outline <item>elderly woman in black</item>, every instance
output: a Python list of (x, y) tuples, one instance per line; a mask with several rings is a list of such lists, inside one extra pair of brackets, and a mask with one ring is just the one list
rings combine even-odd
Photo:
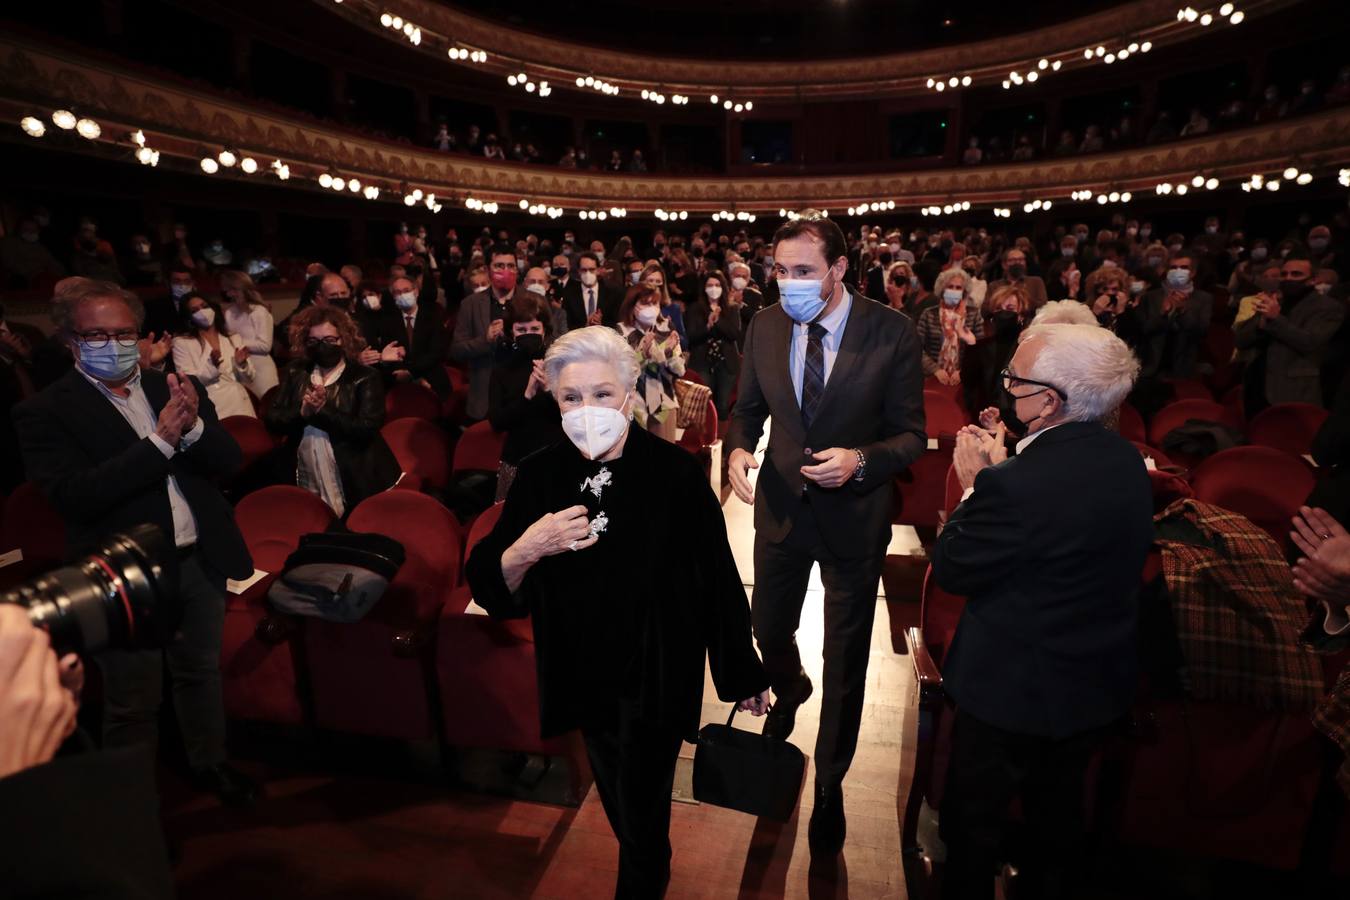
[(286, 437), (285, 478), (320, 496), (339, 517), (347, 515), (364, 498), (394, 486), (401, 474), (400, 466), (379, 431), (384, 422), (384, 392), (379, 372), (357, 362), (364, 345), (349, 314), (333, 306), (312, 306), (297, 313), (289, 322), (289, 344), (294, 361), (285, 369), (278, 393), (264, 417), (269, 431)]
[[(706, 656), (719, 697), (759, 716), (768, 710), (768, 680), (753, 645), (747, 599), (727, 538), (721, 508), (695, 458), (631, 423), (639, 365), (633, 349), (612, 329), (596, 326), (573, 331), (554, 342), (545, 357), (545, 378), (562, 412), (562, 429), (570, 439), (522, 463), (496, 528), (472, 552), (465, 570), (476, 601), (496, 618), (532, 616), (539, 672), (542, 734), (545, 738), (581, 728), (602, 803), (620, 846), (617, 894), (621, 897), (660, 897), (669, 879), (671, 789), (681, 739), (694, 740), (700, 721)], [(649, 548), (677, 545), (686, 549), (677, 568), (654, 566)], [(652, 517), (650, 503), (653, 496), (680, 497)]]

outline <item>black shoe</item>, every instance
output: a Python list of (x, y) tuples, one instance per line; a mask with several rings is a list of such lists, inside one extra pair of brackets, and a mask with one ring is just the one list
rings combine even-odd
[(776, 740), (787, 741), (795, 727), (795, 716), (798, 709), (812, 694), (813, 686), (808, 677), (803, 674), (798, 688), (785, 697), (775, 692), (775, 702), (766, 716), (762, 734)]
[(817, 785), (814, 810), (811, 816), (808, 831), (809, 848), (813, 856), (833, 857), (840, 853), (844, 844), (846, 833), (846, 823), (842, 790), (840, 786), (827, 786)]
[(261, 795), (261, 787), (247, 776), (225, 763), (193, 771), (192, 782), (199, 791), (215, 793), (225, 805), (236, 806), (245, 806), (254, 803)]

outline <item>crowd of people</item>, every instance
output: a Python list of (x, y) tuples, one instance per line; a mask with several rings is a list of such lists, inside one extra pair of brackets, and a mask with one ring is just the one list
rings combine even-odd
[(553, 157), (556, 151), (530, 140), (513, 140), (508, 136), (503, 139), (493, 132), (484, 133), (478, 124), (470, 124), (461, 131), (452, 130), (448, 122), (440, 121), (430, 144), (437, 151), (477, 156), (500, 162), (510, 161), (531, 164), (552, 164), (566, 169), (602, 171), (617, 173), (644, 173), (649, 171), (647, 160), (640, 148), (624, 149), (612, 149), (607, 159), (594, 158), (586, 146), (566, 146), (555, 161)]
[(1113, 121), (1099, 121), (1085, 126), (1081, 131), (1064, 127), (1056, 137), (1041, 129), (1018, 129), (1002, 133), (975, 130), (970, 135), (960, 158), (965, 165), (1064, 157), (1151, 145), (1270, 122), (1350, 102), (1350, 66), (1344, 66), (1330, 85), (1320, 85), (1314, 77), (1304, 78), (1292, 98), (1283, 96), (1278, 85), (1269, 84), (1254, 93), (1252, 101), (1236, 97), (1220, 106), (1192, 106), (1183, 115), (1172, 109), (1160, 109), (1147, 124), (1136, 113), (1128, 112)]
[[(505, 436), (494, 499), (506, 501), (500, 521), (466, 566), (473, 593), (494, 616), (536, 616), (546, 736), (580, 728), (621, 853), (619, 879), (635, 895), (658, 896), (669, 876), (668, 800), (679, 741), (696, 731), (705, 651), (721, 698), (766, 719), (765, 734), (786, 741), (812, 691), (795, 640), (811, 564), (820, 563), (826, 587), (825, 669), (810, 839), (813, 854), (836, 855), (846, 840), (843, 785), (858, 738), (878, 581), (890, 532), (891, 482), (925, 451), (924, 388), (947, 391), (979, 415), (957, 438), (956, 471), (967, 494), (935, 549), (934, 576), (973, 604), (951, 653), (951, 689), (961, 705), (943, 834), (969, 882), (952, 896), (979, 896), (997, 848), (987, 838), (1004, 813), (994, 802), (1049, 765), (1080, 773), (1105, 724), (1122, 714), (1133, 689), (1132, 581), (1147, 548), (1152, 504), (1142, 456), (1113, 429), (1122, 402), (1150, 412), (1166, 402), (1171, 381), (1206, 375), (1205, 339), (1230, 320), (1249, 413), (1290, 400), (1330, 407), (1344, 430), (1350, 223), (1342, 217), (1279, 234), (1211, 216), (1197, 235), (1155, 233), (1151, 221), (1116, 213), (1099, 229), (1067, 222), (1040, 239), (978, 226), (841, 226), (810, 210), (768, 235), (710, 222), (606, 242), (564, 227), (549, 235), (485, 224), (476, 234), (399, 227), (384, 277), (311, 263), (295, 311), (278, 318), (248, 272), (222, 266), (210, 291), (185, 235), (175, 234), (161, 290), (138, 297), (96, 267), (57, 282), (51, 302), (55, 336), (0, 320), (0, 383), (5, 389), (8, 486), (35, 481), (67, 523), (73, 549), (141, 521), (157, 522), (178, 548), (170, 573), (186, 602), (183, 632), (164, 655), (195, 783), (232, 803), (256, 800), (260, 788), (227, 762), (218, 669), (224, 582), (252, 570), (219, 481), (240, 461), (222, 418), (258, 417), (279, 442), (266, 481), (296, 485), (316, 495), (340, 518), (405, 475), (383, 436), (387, 393), (411, 384), (436, 397), (449, 433), (485, 420)], [(755, 601), (747, 605), (718, 506), (694, 457), (679, 447), (682, 384), (703, 384), (725, 430), (730, 485), (741, 501), (756, 504)], [(162, 657), (139, 650), (99, 661), (105, 671), (105, 744), (154, 744)], [(1333, 514), (1311, 513), (1299, 582), (1333, 610), (1350, 568)], [(1088, 633), (1100, 657), (1066, 674), (1084, 684), (1055, 714), (1024, 700), (1044, 654)], [(657, 618), (697, 595), (697, 625), (682, 613), (659, 621), (627, 611), (649, 542), (688, 549), (688, 572), (652, 588)], [(1089, 594), (1105, 619), (1068, 615), (1021, 656), (997, 651), (1042, 582), (1066, 610)], [(1082, 552), (1046, 556), (1013, 540), (1030, 496), (1074, 498), (1044, 522)], [(1060, 782), (1037, 827), (1072, 833), (1075, 787)], [(1068, 571), (1087, 558), (1096, 573), (1090, 586)], [(1021, 766), (1022, 775), (989, 776), (989, 764)], [(1080, 498), (1100, 494), (1089, 524)], [(93, 232), (76, 249), (100, 257)], [(754, 455), (767, 423), (769, 453)], [(606, 578), (584, 591), (597, 564)]]

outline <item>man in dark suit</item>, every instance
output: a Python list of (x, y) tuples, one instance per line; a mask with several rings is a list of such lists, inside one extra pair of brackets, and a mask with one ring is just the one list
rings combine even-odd
[(76, 360), (74, 370), (15, 409), (14, 419), (28, 473), (64, 520), (70, 553), (77, 556), (114, 532), (144, 523), (156, 524), (177, 550), (164, 561), (164, 579), (178, 597), (171, 612), (180, 627), (162, 650), (114, 650), (100, 654), (105, 696), (103, 721), (105, 746), (155, 745), (162, 667), (167, 662), (186, 753), (198, 785), (231, 802), (247, 802), (256, 795), (257, 787), (225, 762), (225, 723), (219, 667), (227, 578), (246, 579), (254, 569), (229, 505), (212, 480), (235, 469), (242, 458), (238, 445), (218, 423), (213, 406), (196, 380), (139, 368), (138, 334), (144, 312), (136, 297), (111, 283), (92, 281), (57, 297), (52, 316)]
[(1142, 378), (1191, 378), (1196, 376), (1200, 350), (1208, 332), (1213, 312), (1213, 295), (1195, 288), (1196, 266), (1191, 251), (1183, 250), (1171, 254), (1163, 287), (1142, 295), (1140, 305), (1143, 311), (1143, 345), (1141, 349)]
[[(839, 226), (811, 209), (781, 227), (774, 237), (774, 264), (782, 300), (753, 317), (746, 339), (737, 400), (727, 436), (730, 480), (740, 500), (755, 504), (755, 582), (752, 612), (754, 630), (777, 700), (764, 731), (783, 739), (793, 730), (796, 710), (812, 692), (795, 640), (812, 565), (819, 561), (825, 589), (824, 693), (816, 750), (816, 799), (809, 832), (813, 854), (832, 857), (841, 850), (845, 834), (842, 783), (856, 749), (880, 572), (891, 533), (891, 481), (926, 449), (919, 344), (911, 322), (902, 315), (846, 288), (847, 248)], [(748, 469), (760, 467), (753, 456), (768, 417), (773, 418), (768, 448), (755, 491), (748, 480)]]
[(451, 358), (469, 366), (469, 389), (465, 412), (468, 420), (477, 421), (486, 418), (488, 412), (491, 371), (502, 343), (507, 309), (517, 287), (518, 269), (514, 249), (503, 242), (496, 245), (490, 250), (489, 269), (490, 286), (485, 290), (477, 291), (464, 299), (457, 317), (450, 352)]
[[(1020, 794), (1029, 834), (1027, 858), (1018, 862), (1028, 897), (1075, 897), (1071, 872), (1082, 832), (1083, 779), (1090, 756), (1110, 726), (1125, 714), (1136, 688), (1137, 591), (1152, 536), (1152, 492), (1142, 457), (1129, 442), (1099, 423), (1127, 397), (1139, 366), (1126, 343), (1105, 329), (1088, 325), (1050, 325), (1028, 330), (1009, 364), (1002, 382), (1001, 423), (993, 434), (970, 425), (959, 434), (953, 464), (966, 493), (937, 540), (932, 573), (941, 589), (968, 599), (944, 666), (944, 687), (957, 705), (941, 825), (948, 852), (943, 897), (992, 899), (994, 873), (1009, 803)], [(1007, 459), (1003, 440), (1007, 429), (1024, 433), (1014, 458)]]
[(401, 359), (382, 363), (381, 367), (395, 383), (414, 381), (425, 383), (443, 400), (450, 395), (451, 387), (445, 368), (449, 343), (443, 310), (435, 303), (426, 306), (420, 305), (415, 283), (405, 276), (392, 279), (388, 288), (398, 315), (388, 315), (380, 320), (382, 355), (388, 356), (390, 347), (396, 344), (404, 351)]
[(562, 300), (567, 319), (568, 331), (592, 325), (602, 324), (612, 327), (617, 324), (618, 312), (623, 297), (621, 291), (616, 291), (600, 280), (600, 258), (592, 251), (582, 252), (578, 260), (578, 278), (568, 282), (562, 293)]

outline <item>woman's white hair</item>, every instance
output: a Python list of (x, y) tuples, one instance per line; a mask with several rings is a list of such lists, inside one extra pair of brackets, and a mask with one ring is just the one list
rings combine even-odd
[(1022, 342), (1037, 341), (1040, 346), (1032, 370), (1026, 377), (1052, 385), (1064, 393), (1063, 418), (1067, 421), (1101, 421), (1124, 401), (1131, 390), (1140, 371), (1140, 364), (1132, 350), (1112, 332), (1099, 326), (1095, 321), (1091, 324), (1034, 324), (1021, 334)]
[(620, 387), (627, 391), (634, 390), (640, 373), (639, 361), (636, 352), (618, 332), (607, 326), (591, 326), (570, 331), (553, 342), (544, 356), (545, 371), (548, 383), (555, 394), (561, 372), (567, 365), (583, 362), (599, 362), (611, 366), (617, 374)]
[(1087, 305), (1076, 300), (1061, 300), (1045, 303), (1034, 315), (1030, 326), (1067, 325), (1084, 325), (1099, 326), (1098, 320)]
[(970, 278), (960, 266), (944, 270), (936, 277), (934, 285), (934, 294), (940, 298), (947, 285), (954, 277), (960, 277), (963, 282), (963, 295), (969, 297)]

